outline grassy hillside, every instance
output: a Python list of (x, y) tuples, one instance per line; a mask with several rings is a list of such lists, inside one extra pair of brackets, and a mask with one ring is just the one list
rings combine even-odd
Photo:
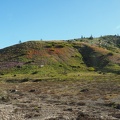
[[(89, 39), (91, 38), (84, 38), (76, 40), (60, 41), (30, 41), (15, 45), (5, 48), (0, 50), (0, 74), (3, 75), (12, 74), (16, 75), (17, 74), (21, 74), (38, 75), (42, 77), (54, 77), (61, 76), (61, 75), (65, 76), (69, 73), (87, 72), (91, 71), (108, 72), (119, 74), (120, 74), (120, 54), (119, 41), (118, 37), (114, 36), (104, 36), (106, 37), (95, 38)], [(113, 44), (111, 46), (111, 43), (118, 43), (117, 45)], [(116, 40), (117, 38), (117, 42), (114, 42), (114, 38)], [(105, 45), (107, 42), (107, 46), (103, 45), (103, 41)]]
[(1, 69), (0, 71), (6, 73), (12, 72), (18, 74), (16, 73), (29, 74), (35, 74), (39, 73), (44, 76), (48, 76), (60, 74), (66, 74), (66, 72), (71, 71), (81, 71), (86, 70), (86, 66), (83, 61), (82, 56), (77, 50), (73, 48), (71, 44), (69, 44), (66, 42), (48, 42), (34, 41), (31, 41), (27, 42), (16, 45), (0, 50), (0, 65)]

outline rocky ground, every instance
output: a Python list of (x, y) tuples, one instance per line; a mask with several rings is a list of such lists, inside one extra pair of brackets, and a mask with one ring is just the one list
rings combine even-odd
[(120, 118), (120, 83), (119, 79), (114, 80), (110, 78), (108, 79), (110, 80), (104, 80), (98, 79), (100, 80), (94, 79), (96, 80), (80, 80), (58, 81), (41, 81), (39, 82), (35, 81), (19, 83), (0, 83), (0, 120), (119, 120)]

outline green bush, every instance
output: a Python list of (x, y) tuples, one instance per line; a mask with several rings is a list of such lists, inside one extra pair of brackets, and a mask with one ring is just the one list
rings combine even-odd
[(52, 48), (52, 44), (49, 44), (44, 47), (48, 48)]
[(95, 68), (93, 67), (89, 67), (88, 70), (91, 71), (95, 71)]

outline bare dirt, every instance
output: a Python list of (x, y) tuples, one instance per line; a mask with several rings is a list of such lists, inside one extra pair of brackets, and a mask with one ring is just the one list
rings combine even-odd
[(109, 80), (84, 80), (62, 81), (45, 81), (35, 82), (13, 83), (0, 83), (0, 120), (119, 120), (120, 118), (120, 82), (117, 78), (117, 80), (112, 80), (110, 77)]

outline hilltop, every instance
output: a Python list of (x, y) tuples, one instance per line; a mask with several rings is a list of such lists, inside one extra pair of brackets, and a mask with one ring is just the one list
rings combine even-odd
[(30, 41), (14, 45), (0, 50), (0, 71), (1, 75), (6, 74), (12, 73), (15, 74), (39, 74), (40, 76), (47, 77), (54, 77), (58, 75), (66, 75), (67, 73), (78, 72), (87, 72), (91, 71), (96, 72), (96, 71), (105, 73), (109, 72), (119, 74), (120, 72), (120, 37), (115, 35), (116, 36), (105, 36), (97, 38), (92, 38), (94, 37), (76, 39), (72, 40), (62, 41)]

